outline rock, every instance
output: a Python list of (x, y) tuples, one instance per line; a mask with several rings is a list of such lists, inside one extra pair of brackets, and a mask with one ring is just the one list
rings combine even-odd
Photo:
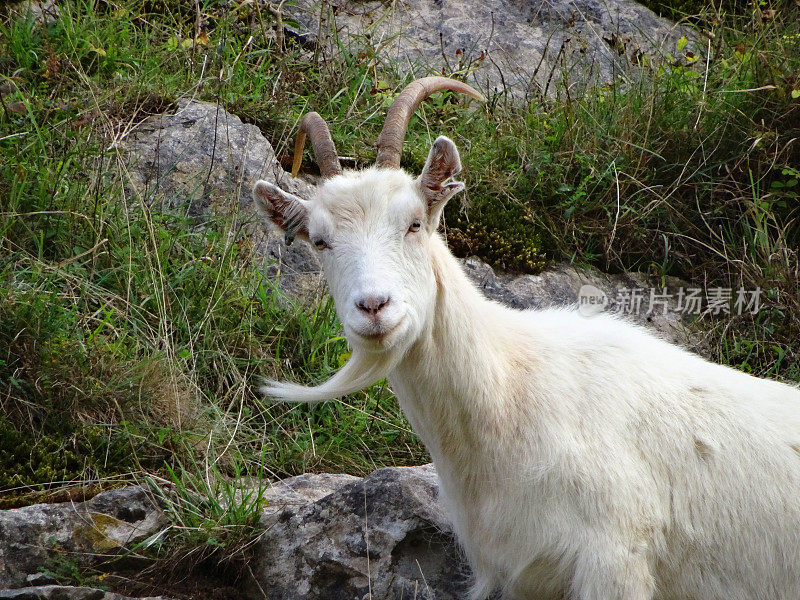
[[(50, 585), (44, 585), (8, 590), (0, 590), (0, 600), (134, 600), (128, 597), (98, 589), (85, 587)], [(161, 596), (155, 597), (140, 598), (135, 600), (169, 600)]]
[(280, 274), (280, 287), (296, 299), (310, 303), (319, 299), (324, 288), (319, 262), (313, 249), (304, 242), (296, 242), (287, 249), (282, 235), (264, 224), (254, 207), (251, 191), (256, 180), (263, 179), (280, 185), (283, 189), (302, 196), (308, 196), (310, 186), (299, 179), (293, 179), (281, 167), (270, 144), (255, 126), (243, 123), (240, 119), (212, 103), (180, 100), (175, 111), (149, 117), (130, 134), (120, 146), (128, 155), (129, 187), (134, 197), (154, 208), (193, 219), (199, 228), (207, 227), (208, 220), (214, 218), (235, 219), (232, 234), (248, 239), (257, 255), (264, 257), (268, 277), (274, 279)]
[(298, 0), (284, 5), (284, 12), (300, 26), (289, 32), (312, 43), (320, 31), (320, 46), (330, 53), (338, 52), (338, 42), (347, 45), (357, 39), (356, 51), (371, 47), (378, 58), (416, 77), (442, 72), (463, 75), (489, 96), (494, 89), (528, 101), (553, 93), (557, 87), (614, 82), (621, 74), (634, 72), (643, 60), (660, 61), (667, 51), (675, 54), (677, 38), (689, 33), (632, 0), (552, 0), (548, 2), (529, 2), (521, 0), (490, 0), (468, 3), (461, 0), (408, 0), (401, 2), (350, 0)]
[(309, 473), (274, 482), (268, 487), (262, 495), (263, 500), (267, 501), (267, 506), (264, 510), (264, 515), (270, 515), (291, 506), (303, 506), (315, 502), (332, 493), (343, 486), (361, 480), (358, 477), (346, 474), (330, 474), (326, 473), (316, 474)]
[(104, 600), (106, 593), (102, 590), (85, 587), (64, 586), (52, 585), (45, 585), (4, 591), (0, 591), (0, 599), (27, 600)]
[(56, 584), (57, 582), (56, 578), (48, 573), (41, 573), (32, 573), (26, 577), (26, 583), (30, 586), (43, 586)]
[[(360, 598), (371, 592), (374, 598), (460, 599), (467, 576), (444, 511), (438, 504), (438, 481), (432, 464), (420, 467), (379, 469), (365, 479), (343, 474), (308, 474), (273, 483), (262, 494), (267, 503), (260, 520), (265, 531), (258, 537), (255, 563), (249, 566), (253, 576), (246, 586), (253, 597), (312, 599)], [(141, 486), (107, 491), (83, 503), (42, 504), (0, 512), (0, 590), (0, 599), (33, 600), (128, 600), (124, 596), (88, 587), (53, 585), (49, 576), (36, 571), (48, 565), (54, 550), (58, 560), (74, 561), (76, 565), (88, 565), (118, 554), (120, 550), (157, 534), (165, 525), (162, 515)]]
[[(143, 487), (134, 486), (103, 492), (83, 503), (40, 504), (16, 509), (0, 511), (0, 587), (20, 587), (30, 583), (28, 577), (54, 561), (73, 561), (79, 565), (89, 564), (117, 554), (122, 550), (155, 534), (163, 523), (162, 514)], [(45, 589), (51, 586), (38, 586)]]
[(465, 597), (468, 570), (460, 556), (447, 517), (438, 502), (438, 481), (433, 465), (380, 469), (363, 479), (340, 476), (303, 475), (272, 485), (273, 505), (264, 512), (261, 522), (266, 530), (259, 540), (255, 563), (251, 565), (252, 579), (246, 584), (252, 596), (265, 596), (273, 600), (323, 600), (374, 598), (393, 600), (407, 598), (448, 600)]
[(206, 217), (216, 215), (235, 215), (251, 205), (250, 191), (257, 178), (279, 183), (283, 188), (294, 193), (302, 193), (308, 187), (299, 180), (291, 180), (277, 163), (273, 149), (257, 127), (245, 123), (214, 103), (180, 100), (175, 111), (151, 116), (140, 124), (124, 141), (122, 146), (130, 156), (130, 181), (139, 197), (155, 207), (194, 217)]
[[(668, 302), (666, 312), (662, 304), (655, 302), (650, 312), (650, 290), (661, 292), (641, 273), (625, 273), (617, 275), (609, 275), (592, 268), (578, 268), (564, 263), (555, 265), (538, 275), (520, 275), (496, 274), (490, 266), (479, 259), (472, 257), (462, 261), (465, 270), (470, 278), (482, 289), (486, 296), (514, 308), (525, 309), (537, 309), (555, 307), (576, 307), (587, 316), (600, 311), (613, 312), (656, 331), (663, 338), (702, 353), (703, 344), (689, 327), (687, 314), (680, 312), (675, 291), (680, 288), (689, 288), (688, 284), (673, 278), (668, 278), (667, 287), (674, 293)], [(624, 294), (631, 290), (640, 290), (641, 304), (637, 309)], [(586, 304), (588, 295), (598, 298), (602, 301), (592, 308)]]
[(48, 25), (57, 21), (60, 17), (60, 10), (56, 0), (28, 0), (15, 5), (11, 9), (13, 14), (20, 18), (31, 18), (38, 25)]

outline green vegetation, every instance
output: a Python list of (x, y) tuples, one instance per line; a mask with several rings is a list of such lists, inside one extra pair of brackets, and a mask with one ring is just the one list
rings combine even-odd
[(0, 24), (0, 76), (5, 89), (0, 117), (0, 237), (0, 378), (2, 389), (0, 489), (24, 491), (27, 485), (90, 481), (111, 476), (160, 472), (184, 459), (251, 465), (262, 460), (276, 477), (329, 468), (363, 474), (381, 465), (419, 463), (426, 456), (383, 384), (340, 404), (315, 407), (268, 406), (250, 388), (259, 377), (279, 375), (321, 381), (339, 367), (347, 350), (329, 302), (313, 309), (294, 306), (265, 281), (246, 244), (232, 243), (233, 218), (220, 219), (199, 230), (190, 220), (154, 211), (124, 195), (125, 172), (111, 143), (124, 124), (169, 107), (173, 98), (196, 85), (205, 53), (218, 68), (231, 68), (229, 80), (211, 79), (204, 99), (264, 105), (263, 93), (253, 87), (253, 68), (266, 82), (288, 67), (273, 64), (271, 43), (251, 47), (247, 60), (232, 68), (246, 41), (236, 19), (210, 14), (210, 34), (220, 36), (221, 46), (177, 42), (191, 27), (187, 15), (149, 13), (154, 7), (130, 2), (126, 7), (94, 2), (63, 3), (61, 20), (46, 27), (6, 17)]
[(770, 19), (774, 11), (786, 11), (791, 9), (793, 0), (759, 0), (755, 3), (751, 0), (715, 0), (708, 2), (701, 0), (645, 0), (641, 3), (660, 15), (677, 21), (685, 19), (693, 23), (708, 26), (715, 26), (721, 23), (726, 23), (734, 27), (746, 26), (746, 20), (753, 17)]
[[(253, 384), (262, 376), (322, 381), (344, 362), (347, 352), (330, 301), (315, 307), (295, 306), (267, 282), (231, 214), (204, 224), (161, 212), (125, 194), (125, 164), (114, 144), (132, 123), (170, 108), (177, 98), (190, 95), (211, 101), (261, 128), (281, 156), (287, 154), (295, 121), (311, 106), (327, 119), (341, 154), (369, 164), (386, 104), (405, 81), (365, 40), (322, 65), (290, 39), (279, 49), (272, 33), (276, 16), (253, 5), (200, 1), (203, 29), (199, 33), (194, 3), (171, 0), (70, 0), (61, 3), (62, 19), (47, 26), (7, 16), (0, 18), (0, 489), (6, 495), (108, 479), (168, 482), (179, 492), (174, 508), (184, 544), (202, 546), (213, 561), (240, 545), (258, 510), (257, 497), (235, 497), (231, 481), (320, 470), (365, 473), (379, 466), (417, 464), (427, 458), (385, 385), (379, 384), (342, 402), (309, 407), (271, 406), (254, 393)], [(767, 304), (761, 314), (707, 320), (711, 352), (716, 359), (756, 374), (800, 380), (800, 202), (800, 29), (794, 4), (764, 18), (764, 12), (744, 11), (735, 19), (707, 19), (708, 33), (696, 46), (679, 43), (670, 65), (641, 58), (637, 73), (575, 99), (564, 93), (523, 106), (494, 97), (479, 111), (446, 93), (431, 99), (409, 129), (403, 165), (419, 172), (433, 136), (444, 131), (464, 150), (467, 209), (453, 202), (446, 212), (446, 234), (456, 253), (478, 255), (505, 269), (536, 272), (550, 260), (569, 260), (610, 270), (639, 269), (657, 278), (679, 275), (700, 287), (764, 288)]]

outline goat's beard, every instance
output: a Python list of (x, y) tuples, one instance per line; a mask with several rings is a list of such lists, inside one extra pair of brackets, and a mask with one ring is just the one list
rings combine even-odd
[(276, 401), (291, 402), (313, 403), (342, 397), (360, 390), (386, 377), (399, 363), (403, 355), (402, 350), (392, 350), (382, 353), (371, 353), (355, 347), (348, 362), (338, 372), (325, 382), (317, 386), (305, 386), (293, 383), (268, 380), (258, 391)]

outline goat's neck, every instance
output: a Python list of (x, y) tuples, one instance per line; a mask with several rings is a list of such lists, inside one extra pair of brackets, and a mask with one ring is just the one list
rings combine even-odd
[(502, 326), (504, 310), (498, 305), (485, 299), (468, 278), (440, 238), (432, 240), (431, 256), (437, 287), (435, 307), (429, 323), (422, 335), (409, 350), (390, 378), (405, 414), (437, 463), (457, 464), (463, 462), (464, 455), (489, 451), (498, 444), (492, 430), (496, 426), (501, 426), (507, 414), (503, 399), (491, 394), (506, 385), (507, 362), (504, 358), (510, 341), (505, 339), (508, 333)]

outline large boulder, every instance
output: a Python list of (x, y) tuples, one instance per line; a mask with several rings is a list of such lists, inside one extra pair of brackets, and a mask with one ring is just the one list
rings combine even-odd
[(292, 31), (331, 53), (338, 52), (340, 45), (356, 42), (355, 51), (373, 48), (375, 56), (417, 76), (441, 72), (466, 76), (469, 81), (490, 94), (495, 90), (528, 101), (544, 95), (552, 96), (556, 91), (574, 87), (616, 81), (621, 74), (634, 72), (643, 61), (662, 61), (671, 50), (674, 54), (678, 38), (689, 33), (632, 0), (551, 0), (547, 2), (531, 2), (520, 0), (489, 0), (466, 3), (460, 0), (407, 0), (400, 2), (349, 0), (297, 0), (284, 6), (284, 10), (299, 26)]
[(374, 598), (393, 600), (416, 598), (420, 600), (452, 600), (465, 597), (468, 570), (458, 551), (447, 516), (439, 503), (438, 479), (432, 465), (413, 467), (380, 469), (363, 479), (335, 476), (302, 475), (273, 485), (270, 492), (273, 501), (262, 517), (264, 533), (260, 536), (248, 586), (251, 597), (259, 597), (263, 594), (272, 600), (326, 600)]

